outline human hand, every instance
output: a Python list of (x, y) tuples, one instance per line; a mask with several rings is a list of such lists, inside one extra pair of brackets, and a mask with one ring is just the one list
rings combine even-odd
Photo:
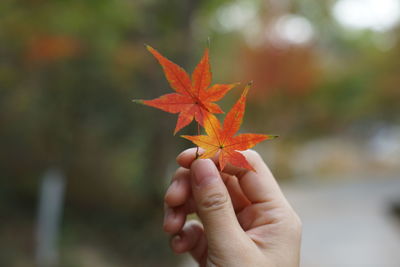
[[(256, 151), (248, 150), (242, 153), (257, 172), (245, 170), (228, 164), (221, 174), (216, 167), (217, 159), (196, 159), (196, 148), (183, 151), (177, 158), (179, 166), (165, 195), (165, 208), (164, 231), (172, 235), (171, 242), (172, 250), (177, 253), (190, 252), (194, 259), (202, 266), (235, 266), (292, 267), (299, 266), (300, 243), (301, 237), (301, 223), (299, 218), (287, 201), (270, 171)], [(186, 215), (196, 212), (202, 223), (195, 221), (186, 221)]]

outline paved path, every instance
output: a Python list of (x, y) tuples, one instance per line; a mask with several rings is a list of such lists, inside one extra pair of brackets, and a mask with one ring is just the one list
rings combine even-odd
[(368, 179), (362, 179), (352, 182), (344, 181), (321, 185), (288, 186), (283, 189), (289, 200), (301, 216), (303, 223), (302, 263), (302, 267), (400, 267), (400, 224), (390, 212), (390, 202), (395, 201), (400, 201), (400, 180), (395, 177), (387, 178), (372, 177)]
[[(400, 223), (389, 212), (390, 203), (395, 200), (400, 201), (400, 181), (394, 174), (393, 177), (376, 177), (364, 178), (351, 181), (345, 180), (330, 182), (320, 183), (308, 181), (306, 185), (304, 180), (299, 180), (299, 185), (293, 184), (283, 185), (283, 191), (299, 214), (303, 222), (302, 267), (400, 267)], [(189, 259), (185, 259), (181, 266), (197, 266)]]

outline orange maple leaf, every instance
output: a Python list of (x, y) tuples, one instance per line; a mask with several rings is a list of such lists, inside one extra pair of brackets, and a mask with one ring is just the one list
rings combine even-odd
[(204, 118), (211, 113), (224, 113), (218, 105), (212, 102), (220, 100), (227, 92), (233, 88), (236, 84), (216, 84), (210, 87), (212, 75), (210, 70), (209, 55), (208, 49), (206, 48), (203, 56), (190, 78), (186, 71), (176, 64), (164, 57), (156, 50), (149, 46), (145, 47), (151, 52), (158, 61), (162, 67), (165, 75), (170, 85), (176, 92), (164, 95), (158, 98), (151, 100), (133, 100), (136, 102), (142, 103), (146, 105), (154, 107), (170, 113), (179, 113), (178, 119), (174, 133), (175, 134), (181, 129), (190, 123), (194, 119), (202, 126), (204, 126)]
[(255, 134), (241, 134), (234, 136), (239, 129), (242, 122), (245, 109), (246, 96), (251, 84), (247, 85), (238, 101), (227, 114), (222, 126), (220, 122), (214, 115), (210, 114), (205, 118), (204, 127), (207, 135), (202, 135), (192, 136), (182, 135), (182, 137), (188, 139), (198, 146), (204, 149), (206, 151), (198, 158), (210, 158), (219, 152), (219, 166), (221, 171), (223, 170), (227, 163), (254, 171), (254, 168), (251, 166), (243, 155), (236, 151), (241, 151), (246, 150), (254, 146), (259, 142), (277, 137), (273, 135)]

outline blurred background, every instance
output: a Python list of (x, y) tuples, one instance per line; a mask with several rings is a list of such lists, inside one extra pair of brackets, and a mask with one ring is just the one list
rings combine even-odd
[[(210, 37), (213, 83), (253, 82), (242, 131), (277, 134), (280, 138), (257, 146), (303, 221), (304, 227), (302, 266), (400, 266), (400, 234), (400, 0), (192, 0), (188, 1), (170, 0), (1, 0), (0, 5), (0, 266), (116, 266), (193, 266), (188, 257), (175, 255), (168, 249), (168, 239), (161, 231), (163, 193), (176, 167), (175, 155), (192, 144), (172, 134), (177, 116), (130, 102), (134, 98), (151, 99), (171, 91), (157, 62), (144, 48), (144, 42), (151, 45), (191, 73)], [(227, 111), (241, 93), (241, 87), (230, 92), (220, 105)], [(193, 125), (180, 133), (194, 134)]]

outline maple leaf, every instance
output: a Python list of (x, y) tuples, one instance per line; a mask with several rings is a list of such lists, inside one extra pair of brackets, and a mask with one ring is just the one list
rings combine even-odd
[(170, 85), (176, 92), (164, 95), (158, 98), (151, 100), (135, 100), (133, 101), (157, 108), (170, 113), (179, 113), (178, 119), (174, 133), (175, 134), (181, 129), (186, 126), (194, 119), (202, 126), (204, 126), (204, 118), (211, 113), (224, 113), (218, 105), (212, 102), (218, 101), (230, 90), (238, 84), (216, 84), (210, 87), (212, 77), (209, 60), (209, 52), (206, 47), (203, 57), (196, 67), (191, 78), (189, 76), (184, 69), (161, 55), (157, 50), (149, 46), (145, 46), (148, 50), (158, 61), (162, 67), (165, 75)]
[(243, 118), (245, 107), (246, 96), (251, 84), (247, 85), (238, 101), (227, 114), (222, 126), (220, 122), (214, 115), (210, 114), (205, 118), (204, 127), (207, 135), (202, 135), (192, 136), (182, 135), (182, 137), (191, 141), (198, 146), (204, 149), (206, 151), (198, 158), (210, 158), (219, 152), (219, 166), (221, 171), (223, 170), (227, 163), (254, 171), (254, 168), (251, 166), (243, 155), (236, 151), (241, 151), (246, 150), (254, 146), (259, 142), (277, 137), (273, 135), (255, 134), (247, 133), (234, 136), (239, 129), (241, 125)]

